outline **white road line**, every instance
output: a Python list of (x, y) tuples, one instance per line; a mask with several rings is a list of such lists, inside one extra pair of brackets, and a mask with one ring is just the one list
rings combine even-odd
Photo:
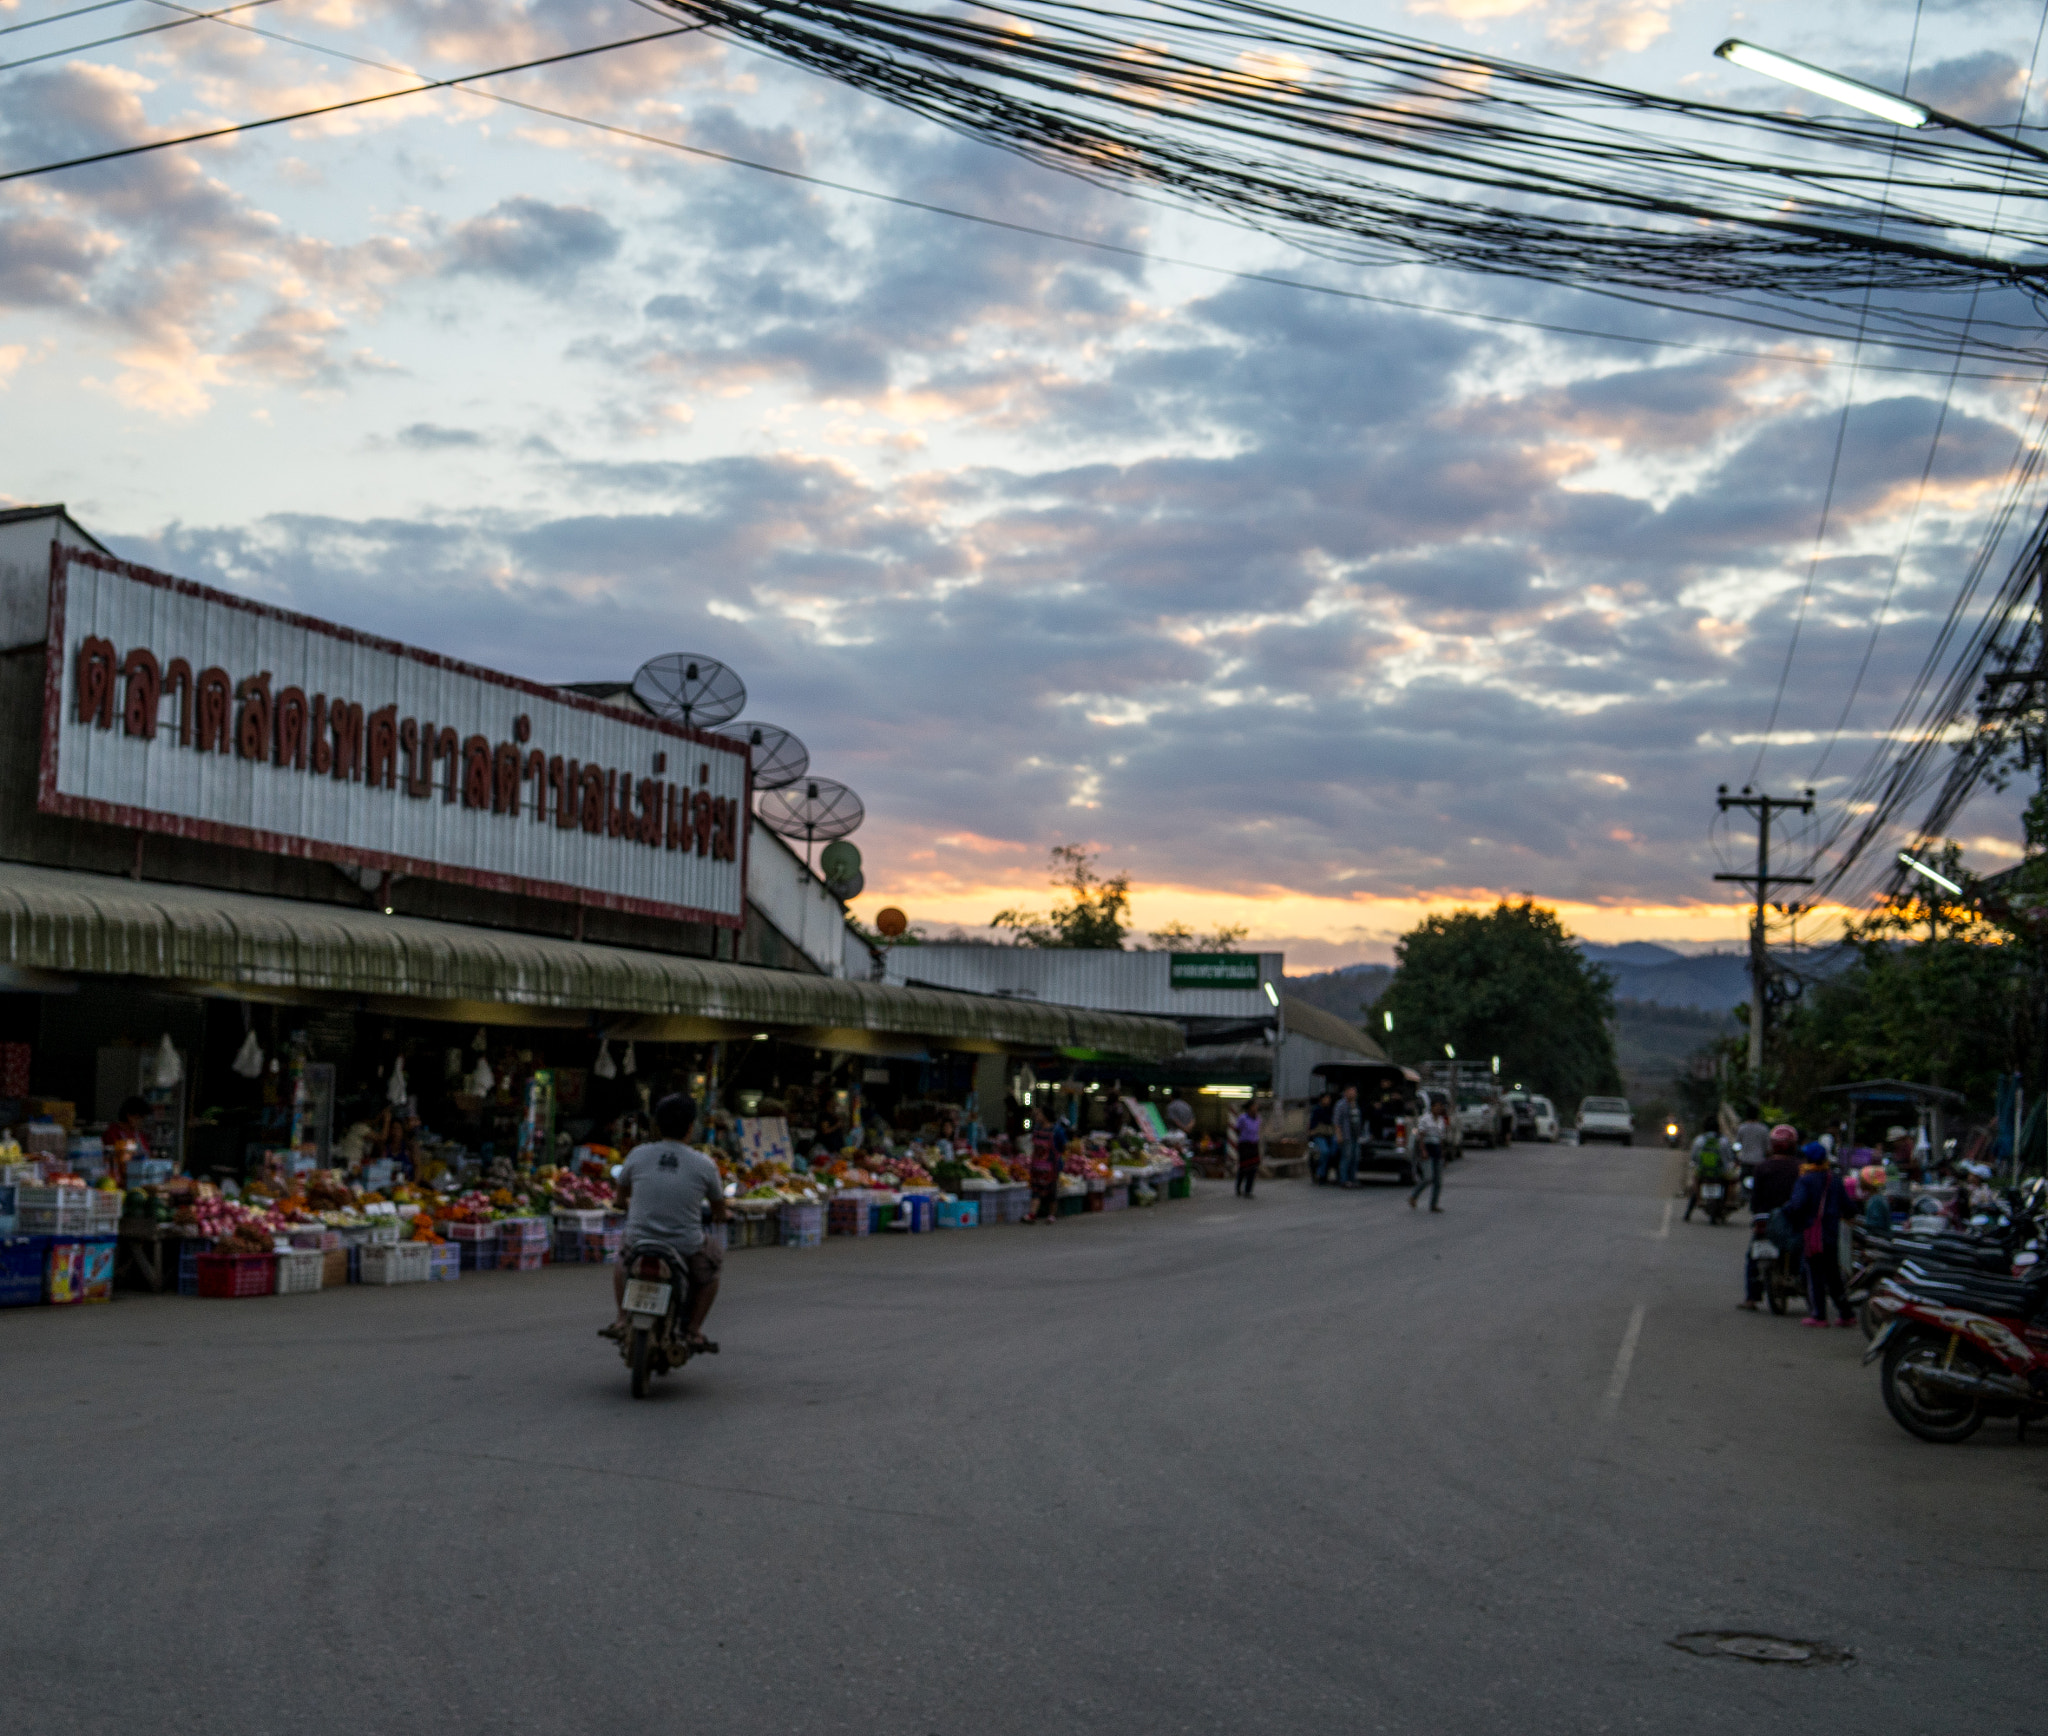
[(1665, 1200), (1659, 1229), (1653, 1233), (1653, 1239), (1668, 1239), (1675, 1202), (1674, 1198), (1668, 1197)]
[(1620, 1345), (1602, 1405), (1602, 1420), (1612, 1420), (1616, 1415), (1629, 1378), (1646, 1311), (1646, 1305), (1639, 1303), (1634, 1308)]

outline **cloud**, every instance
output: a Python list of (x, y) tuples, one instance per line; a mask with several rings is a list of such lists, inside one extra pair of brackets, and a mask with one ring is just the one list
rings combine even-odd
[(437, 451), (481, 447), (486, 444), (485, 436), (474, 430), (418, 422), (401, 429), (395, 437), (398, 444), (419, 451)]
[(545, 290), (563, 290), (587, 269), (613, 260), (623, 243), (623, 233), (598, 211), (587, 207), (557, 205), (523, 195), (503, 200), (486, 212), (458, 226), (446, 239), (444, 271), (451, 275), (476, 275)]

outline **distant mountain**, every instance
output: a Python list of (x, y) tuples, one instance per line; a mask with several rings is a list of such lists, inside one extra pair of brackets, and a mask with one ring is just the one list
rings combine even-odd
[(1391, 965), (1361, 964), (1309, 975), (1287, 977), (1285, 986), (1288, 992), (1354, 1025), (1362, 1027), (1366, 1024), (1365, 1009), (1383, 992), (1394, 974)]
[(1582, 953), (1594, 962), (1610, 966), (1648, 967), (1678, 962), (1689, 956), (1673, 949), (1649, 942), (1630, 942), (1610, 946), (1581, 941), (1577, 943)]
[[(1749, 962), (1747, 952), (1713, 952), (1691, 956), (1672, 953), (1667, 949), (1637, 943), (1628, 947), (1584, 949), (1588, 957), (1606, 969), (1614, 981), (1617, 1000), (1645, 1002), (1673, 1008), (1695, 1008), (1720, 1014), (1749, 999)], [(1624, 957), (1619, 955), (1638, 951), (1663, 957)]]

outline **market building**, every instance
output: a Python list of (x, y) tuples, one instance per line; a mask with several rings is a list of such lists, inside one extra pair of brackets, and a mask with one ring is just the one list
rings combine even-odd
[(1076, 1056), (1054, 1071), (1018, 1067), (1014, 1077), (1028, 1079), (1021, 1101), (1049, 1096), (1071, 1099), (1085, 1124), (1101, 1124), (1123, 1100), (1163, 1102), (1179, 1095), (1195, 1112), (1197, 1134), (1220, 1143), (1227, 1119), (1247, 1100), (1269, 1099), (1272, 1143), (1291, 1157), (1306, 1128), (1307, 1103), (1325, 1086), (1320, 1068), (1392, 1063), (1367, 1033), (1285, 991), (1284, 953), (1059, 950), (970, 943), (922, 943), (891, 947), (884, 960), (885, 980), (911, 989), (958, 989), (1000, 1001), (1173, 1021), (1185, 1035), (1180, 1051), (1140, 1061), (1106, 1056)]
[(1184, 1042), (1175, 1022), (877, 980), (877, 957), (806, 863), (754, 817), (747, 745), (569, 687), (544, 685), (123, 563), (55, 506), (0, 513), (0, 1129), (46, 1112), (82, 1138), (142, 1088), (152, 1107), (152, 1150), (195, 1173), (239, 1174), (258, 1159), (325, 1166), (367, 1125), (442, 1150), (537, 1160), (631, 1118), (673, 1080), (735, 1111), (768, 1102), (799, 1127), (954, 1105), (1010, 1068), (1086, 1053), (1154, 1065)]

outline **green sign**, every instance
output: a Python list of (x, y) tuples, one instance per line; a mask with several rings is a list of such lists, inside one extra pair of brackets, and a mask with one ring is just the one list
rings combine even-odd
[(1261, 981), (1260, 960), (1257, 954), (1215, 953), (1176, 953), (1170, 955), (1170, 986), (1174, 988), (1256, 989)]

